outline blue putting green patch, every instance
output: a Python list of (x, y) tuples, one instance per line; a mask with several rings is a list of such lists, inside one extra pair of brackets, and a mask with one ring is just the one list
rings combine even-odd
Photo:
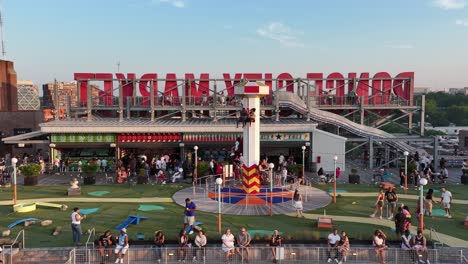
[(432, 211), (432, 215), (434, 216), (438, 216), (442, 217), (445, 216), (445, 212), (446, 213), (444, 209), (433, 209)]
[(99, 211), (99, 208), (91, 208), (87, 209), (80, 209), (80, 213), (87, 215), (90, 214), (94, 213)]
[(96, 196), (100, 197), (110, 193), (109, 191), (96, 191), (92, 192), (89, 192), (88, 195), (95, 196)]
[(140, 204), (138, 210), (143, 211), (150, 211), (165, 210), (165, 208), (161, 206), (146, 204)]
[[(341, 189), (337, 189), (336, 192), (339, 193), (347, 193), (347, 190)], [(329, 193), (333, 193), (333, 189), (329, 189)]]

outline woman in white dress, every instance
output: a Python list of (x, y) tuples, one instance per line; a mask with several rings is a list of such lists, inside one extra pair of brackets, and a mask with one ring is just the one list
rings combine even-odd
[(232, 234), (230, 229), (228, 228), (223, 235), (221, 239), (222, 239), (222, 250), (225, 252), (226, 256), (226, 262), (230, 262), (231, 261), (234, 254), (234, 249), (235, 249), (234, 245), (234, 241), (235, 239), (233, 234)]

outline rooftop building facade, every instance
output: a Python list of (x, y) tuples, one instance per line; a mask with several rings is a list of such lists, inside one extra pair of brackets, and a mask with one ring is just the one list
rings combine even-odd
[(16, 72), (14, 68), (14, 63), (11, 61), (0, 60), (0, 111), (18, 111), (17, 91), (16, 86), (17, 88), (17, 77)]
[(40, 102), (38, 90), (37, 85), (36, 87), (32, 81), (28, 81), (18, 80), (17, 83), (18, 106), (18, 110), (39, 110), (40, 108)]
[[(56, 108), (65, 109), (67, 102), (67, 98), (70, 97), (71, 106), (78, 106), (78, 101), (79, 97), (77, 91), (78, 91), (76, 82), (56, 82), (54, 83), (48, 83), (43, 85), (43, 102), (42, 108)], [(99, 86), (95, 85), (91, 85), (92, 91), (92, 97), (98, 100), (99, 92)], [(56, 86), (57, 96), (55, 93), (55, 88)], [(58, 99), (58, 103), (54, 101)]]

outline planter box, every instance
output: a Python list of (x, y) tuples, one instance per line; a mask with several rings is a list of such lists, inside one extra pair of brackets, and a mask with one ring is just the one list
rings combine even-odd
[(147, 182), (147, 177), (145, 176), (138, 176), (137, 179), (137, 184), (146, 184)]
[(38, 176), (34, 176), (32, 177), (24, 177), (24, 185), (29, 186), (37, 185), (38, 183)]
[(349, 183), (352, 184), (360, 184), (360, 176), (355, 174), (350, 174), (349, 177)]
[(461, 178), (461, 184), (463, 184), (468, 185), (468, 175), (462, 175)]
[(85, 176), (84, 176), (83, 180), (83, 184), (86, 185), (92, 185), (96, 183), (96, 177), (93, 175), (87, 175)]

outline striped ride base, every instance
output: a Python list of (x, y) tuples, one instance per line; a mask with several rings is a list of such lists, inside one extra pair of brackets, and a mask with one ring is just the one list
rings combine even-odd
[[(251, 205), (253, 206), (269, 204), (270, 202), (270, 188), (264, 188), (260, 189), (258, 193), (252, 194), (246, 194), (241, 187), (223, 187), (221, 190), (221, 202), (225, 203), (241, 205)], [(272, 203), (277, 204), (291, 201), (293, 193), (285, 188), (273, 188), (273, 192), (271, 193)], [(208, 198), (218, 201), (218, 195), (216, 191), (212, 191), (208, 193)]]

